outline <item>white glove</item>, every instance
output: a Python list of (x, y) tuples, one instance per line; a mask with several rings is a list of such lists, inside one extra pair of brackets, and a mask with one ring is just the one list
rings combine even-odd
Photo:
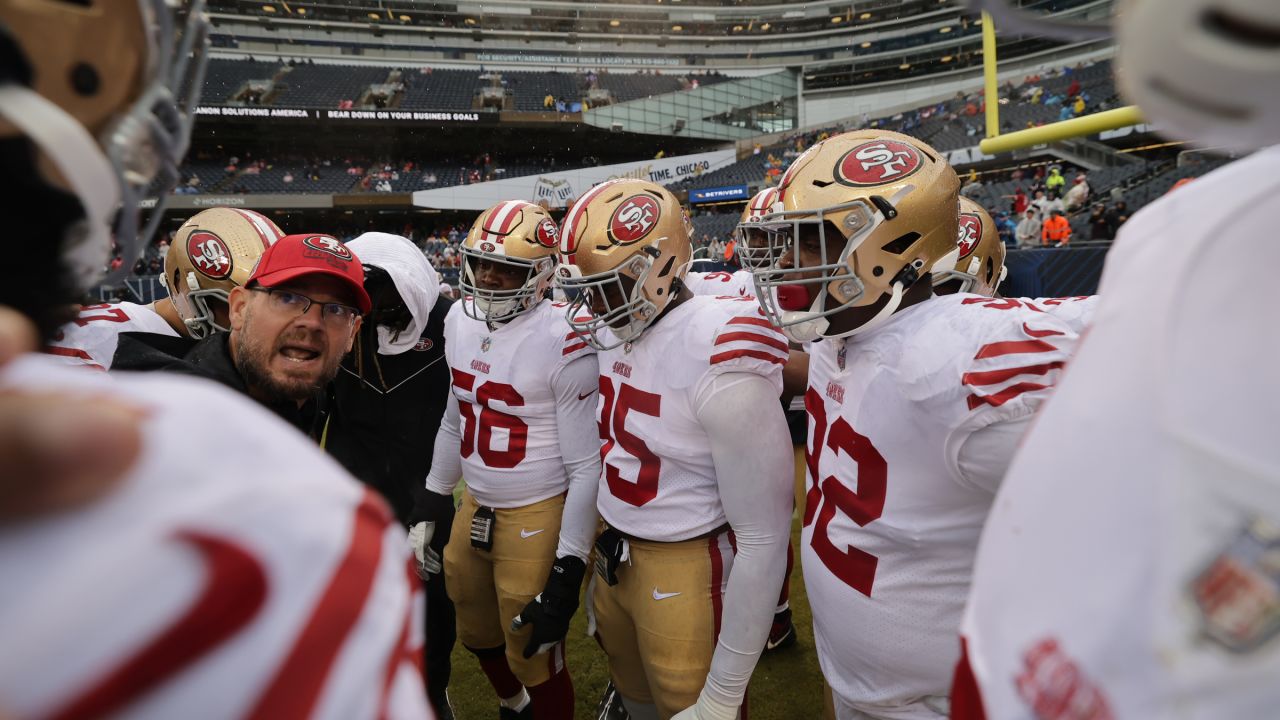
[(423, 521), (413, 526), (410, 530), (407, 538), (407, 542), (415, 557), (417, 573), (421, 579), (425, 580), (429, 579), (429, 575), (439, 574), (442, 570), (442, 563), (439, 553), (429, 545), (434, 535), (435, 523)]
[(698, 700), (694, 705), (673, 715), (671, 720), (735, 720), (738, 716), (738, 707), (732, 707), (710, 699), (704, 693), (700, 693)]

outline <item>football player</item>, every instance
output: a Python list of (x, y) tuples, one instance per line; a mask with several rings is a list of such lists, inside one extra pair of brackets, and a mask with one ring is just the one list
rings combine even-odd
[[(405, 551), (384, 507), (304, 439), (249, 401), (216, 386), (169, 375), (112, 377), (65, 368), (49, 356), (27, 354), (0, 370), (4, 399), (54, 391), (90, 404), (108, 403), (135, 408), (142, 421), (121, 483), (98, 502), (5, 527), (0, 546), (0, 637), (0, 713), (14, 717), (181, 717), (212, 708), (229, 717), (429, 718), (412, 656), (421, 636), (409, 620), (414, 603)], [(35, 3), (4, 0), (0, 4), (0, 162), (10, 200), (25, 211), (13, 214), (10, 257), (20, 269), (0, 289), (0, 304), (21, 310), (47, 338), (67, 319), (61, 313), (99, 280), (110, 246), (111, 218), (128, 267), (147, 233), (137, 233), (137, 194), (158, 178), (173, 180), (187, 140), (199, 87), (207, 27), (201, 4), (104, 0), (91, 3)], [(73, 465), (47, 479), (58, 481), (78, 471)], [(98, 439), (90, 433), (81, 439), (90, 448)]]
[[(779, 397), (788, 348), (784, 337), (765, 319), (751, 299), (692, 295), (680, 282), (693, 253), (678, 201), (662, 187), (642, 180), (614, 180), (592, 187), (568, 211), (561, 233), (559, 282), (576, 298), (565, 313), (572, 327), (599, 355), (599, 425), (604, 463), (598, 506), (606, 527), (596, 542), (597, 564), (590, 606), (599, 641), (608, 658), (611, 678), (632, 717), (731, 720), (743, 705), (748, 681), (767, 638), (783, 576), (791, 508), (792, 454)], [(752, 432), (741, 431), (744, 417), (753, 417)]]
[(1114, 21), (1120, 90), (1171, 138), (1242, 152), (1264, 148), (1152, 202), (1123, 225), (1104, 266), (1097, 308), (1086, 342), (1012, 464), (982, 537), (963, 624), (968, 661), (958, 668), (953, 717), (1124, 718), (1261, 718), (1274, 716), (1280, 667), (1280, 445), (1274, 438), (1280, 423), (1280, 345), (1274, 307), (1274, 203), (1280, 184), (1280, 73), (1274, 43), (1280, 23), (1280, 5), (1270, 0), (1133, 0), (1119, 3)]
[(933, 267), (931, 271), (934, 293), (940, 295), (964, 293), (995, 297), (999, 286), (1008, 273), (1005, 264), (1006, 248), (1000, 239), (993, 220), (987, 211), (976, 202), (961, 195), (959, 202), (958, 233), (956, 246)]
[[(563, 320), (564, 309), (545, 298), (555, 269), (558, 228), (543, 208), (524, 201), (505, 201), (481, 213), (462, 244), (461, 302), (454, 304), (445, 321), (445, 353), (453, 377), (453, 390), (437, 440), (424, 505), (416, 514), (410, 541), (427, 572), (440, 572), (439, 549), (445, 539), (443, 566), (446, 589), (456, 608), (458, 639), (475, 655), (500, 700), (500, 717), (572, 720), (575, 696), (564, 654), (564, 638), (577, 605), (597, 520), (595, 506), (600, 470), (600, 444), (595, 418), (599, 372), (594, 349)], [(467, 483), (450, 533), (454, 489), (463, 475)]]
[[(1006, 250), (998, 235), (992, 218), (980, 205), (967, 197), (961, 196), (957, 247), (936, 264), (932, 272), (935, 294), (971, 293), (988, 297), (999, 297), (998, 288), (1008, 274), (1005, 265)], [(1078, 334), (1082, 334), (1089, 323), (1096, 305), (1097, 296), (1081, 296), (1005, 299), (1001, 304), (1020, 303), (1032, 310), (1048, 312), (1069, 326)]]
[(750, 270), (763, 244), (762, 231), (759, 226), (760, 218), (776, 203), (777, 189), (771, 187), (758, 192), (746, 205), (734, 232), (736, 255), (742, 269), (732, 272), (725, 271), (705, 272), (687, 272), (682, 281), (695, 295), (754, 296), (754, 291)]
[(935, 718), (946, 715), (950, 673), (958, 650), (950, 635), (957, 630), (977, 538), (994, 493), (1021, 435), (1054, 384), (1077, 336), (1050, 316), (1020, 307), (989, 306), (990, 299), (969, 295), (934, 296), (929, 269), (956, 247), (959, 181), (953, 169), (928, 144), (897, 133), (871, 130), (842, 134), (818, 143), (793, 163), (779, 184), (781, 207), (767, 217), (774, 261), (754, 273), (766, 315), (797, 341), (813, 341), (805, 403), (809, 414), (808, 483), (801, 551), (821, 668), (833, 690), (837, 717)]
[(146, 305), (125, 302), (81, 307), (78, 317), (61, 328), (44, 351), (65, 359), (70, 364), (110, 369), (122, 333), (138, 332), (200, 339), (213, 332), (229, 330), (228, 298), (231, 288), (244, 285), (262, 252), (284, 234), (269, 218), (249, 210), (218, 207), (204, 210), (188, 219), (176, 232), (165, 257), (162, 281), (168, 291), (168, 297)]

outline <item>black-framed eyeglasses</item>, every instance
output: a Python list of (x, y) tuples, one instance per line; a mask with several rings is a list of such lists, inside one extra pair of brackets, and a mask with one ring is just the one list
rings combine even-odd
[(301, 316), (308, 312), (313, 303), (321, 306), (321, 316), (324, 322), (335, 327), (350, 326), (361, 313), (357, 308), (342, 303), (332, 302), (320, 302), (296, 292), (280, 288), (252, 287), (248, 290), (268, 294), (268, 304), (274, 309), (282, 313), (291, 313), (295, 316)]

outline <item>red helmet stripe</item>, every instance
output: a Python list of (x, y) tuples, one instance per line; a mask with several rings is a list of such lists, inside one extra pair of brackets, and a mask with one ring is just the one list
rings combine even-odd
[(264, 251), (280, 238), (283, 237), (283, 233), (273, 228), (273, 224), (264, 216), (254, 211), (236, 208), (230, 208), (234, 211), (238, 213), (247, 220), (257, 233), (263, 245)]
[(561, 230), (561, 252), (569, 256), (568, 260), (572, 263), (574, 253), (576, 253), (577, 241), (574, 236), (579, 223), (585, 214), (587, 205), (609, 185), (611, 181), (606, 181), (594, 187), (575, 202)]
[(520, 216), (520, 212), (527, 203), (513, 200), (500, 203), (489, 216), (483, 227), (484, 235), (483, 239), (494, 242), (500, 242), (513, 228)]

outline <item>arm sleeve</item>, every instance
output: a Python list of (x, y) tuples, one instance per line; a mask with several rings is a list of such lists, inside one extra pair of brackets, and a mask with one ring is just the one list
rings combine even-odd
[(594, 353), (575, 357), (552, 376), (551, 385), (556, 398), (556, 411), (559, 445), (568, 482), (568, 489), (561, 524), (556, 557), (575, 556), (586, 562), (592, 545), (597, 525), (597, 495), (601, 470), (600, 440), (596, 417), (599, 380), (598, 362)]
[(431, 467), (425, 482), (426, 488), (433, 492), (451, 496), (462, 474), (461, 467), (461, 457), (460, 418), (457, 397), (450, 391), (445, 412), (435, 440)]
[(1021, 439), (1032, 423), (1033, 416), (1029, 414), (1023, 416), (990, 424), (969, 435), (960, 447), (957, 462), (962, 481), (972, 486), (986, 490), (995, 494), (1020, 444)]
[[(736, 537), (737, 548), (724, 599), (721, 629), (703, 692), (712, 700), (735, 707), (740, 705), (767, 637), (786, 566), (785, 552), (791, 523), (793, 463), (790, 437), (774, 383), (758, 374), (740, 372), (720, 374), (694, 399), (697, 416), (709, 438), (724, 513)], [(743, 430), (750, 423), (750, 432)]]

